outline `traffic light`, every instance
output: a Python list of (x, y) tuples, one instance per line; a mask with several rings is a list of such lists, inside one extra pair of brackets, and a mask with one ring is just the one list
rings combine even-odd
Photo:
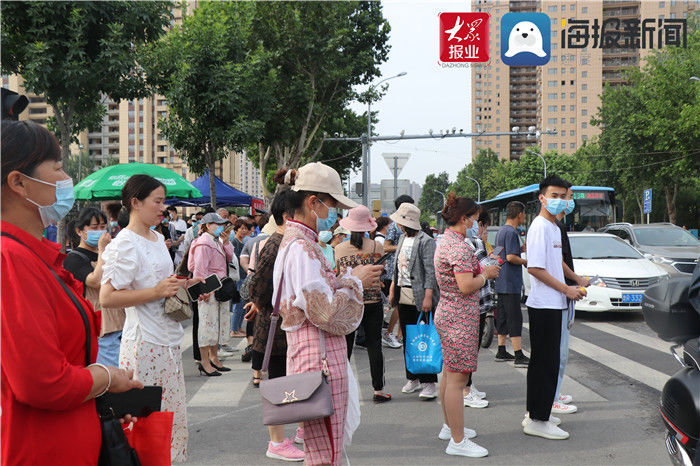
[(0, 87), (2, 103), (2, 119), (18, 120), (19, 115), (27, 106), (29, 102), (26, 96), (24, 96), (3, 87), (1, 89)]

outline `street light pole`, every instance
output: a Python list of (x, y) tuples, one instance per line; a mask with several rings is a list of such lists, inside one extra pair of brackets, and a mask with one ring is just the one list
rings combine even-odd
[(443, 207), (444, 207), (446, 203), (446, 199), (445, 194), (438, 190), (432, 190), (437, 193), (438, 193), (442, 196), (443, 200)]
[(371, 95), (369, 95), (375, 87), (384, 82), (398, 77), (405, 76), (408, 72), (402, 72), (396, 75), (386, 78), (369, 87), (368, 98), (367, 121), (367, 139), (365, 144), (365, 148), (363, 152), (363, 171), (362, 175), (363, 183), (363, 204), (368, 207), (370, 207), (369, 199), (370, 187), (369, 188), (370, 180), (370, 162), (371, 150), (370, 152), (371, 143), (370, 138), (372, 137), (371, 128)]
[(82, 152), (84, 148), (84, 146), (83, 144), (79, 144), (79, 158), (78, 177), (78, 182), (80, 182), (82, 178)]
[(478, 192), (477, 193), (477, 202), (480, 202), (480, 186), (479, 182), (475, 179), (467, 176), (465, 175), (466, 178), (471, 180), (475, 182), (477, 185)]
[(529, 149), (526, 149), (526, 152), (537, 156), (543, 161), (544, 167), (544, 178), (548, 177), (547, 176), (547, 169), (546, 162), (544, 158), (540, 153), (533, 151)]

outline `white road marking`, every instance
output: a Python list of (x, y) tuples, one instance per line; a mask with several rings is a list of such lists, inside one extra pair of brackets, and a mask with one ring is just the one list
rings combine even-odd
[(653, 337), (641, 334), (612, 324), (599, 322), (577, 322), (581, 324), (595, 329), (630, 341), (646, 347), (666, 353), (670, 352), (671, 343), (665, 342), (657, 337)]

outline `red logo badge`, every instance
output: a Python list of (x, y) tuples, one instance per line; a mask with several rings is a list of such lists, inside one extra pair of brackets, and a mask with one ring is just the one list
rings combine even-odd
[(487, 62), (489, 58), (488, 38), (489, 30), (489, 13), (477, 12), (444, 12), (439, 14), (439, 33), (440, 53), (439, 58), (441, 62)]

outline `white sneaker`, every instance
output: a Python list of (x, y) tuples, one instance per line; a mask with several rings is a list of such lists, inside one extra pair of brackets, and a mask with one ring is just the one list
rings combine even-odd
[(464, 402), (464, 406), (474, 408), (484, 408), (489, 405), (489, 401), (479, 398), (472, 390), (468, 395), (464, 396), (463, 400)]
[(560, 394), (558, 401), (561, 403), (566, 404), (572, 403), (573, 399), (571, 395), (568, 395)]
[(577, 406), (569, 404), (565, 404), (558, 402), (553, 403), (551, 412), (557, 414), (571, 414), (577, 412)]
[[(549, 422), (555, 425), (555, 426), (559, 426), (561, 423), (561, 419), (557, 417), (550, 415), (549, 420)], [(521, 423), (522, 427), (525, 427), (527, 423), (531, 422), (532, 421), (529, 416), (529, 413), (525, 413), (525, 417)]]
[(486, 393), (478, 390), (474, 385), (471, 385), (470, 389), (473, 394), (477, 397), (481, 399), (485, 399), (486, 397)]
[(488, 450), (478, 445), (465, 437), (462, 442), (456, 443), (451, 439), (445, 451), (445, 453), (449, 455), (464, 456), (478, 458), (484, 457), (488, 455)]
[(437, 397), (437, 391), (436, 384), (434, 383), (425, 383), (419, 395), (419, 398), (426, 399), (433, 399)]
[(412, 393), (419, 389), (421, 385), (418, 379), (415, 380), (409, 380), (402, 388), (402, 393)]
[(223, 344), (225, 345), (221, 345), (220, 350), (233, 353), (237, 352), (241, 352), (239, 351), (241, 350), (236, 347), (232, 347), (234, 346)]
[(394, 334), (386, 331), (383, 332), (382, 340), (382, 344), (387, 347), (392, 348), (400, 348), (402, 345), (398, 340)]
[(532, 420), (528, 422), (523, 429), (524, 433), (529, 435), (542, 437), (542, 438), (554, 440), (563, 440), (569, 438), (569, 433), (561, 429), (550, 422)]
[[(439, 440), (447, 440), (451, 439), (451, 429), (447, 424), (443, 424), (442, 428), (438, 436)], [(468, 428), (464, 427), (464, 436), (469, 439), (475, 438), (477, 435), (476, 431)]]
[(232, 352), (226, 351), (222, 349), (219, 349), (217, 353), (218, 357), (221, 358), (227, 358), (233, 356), (234, 353)]

